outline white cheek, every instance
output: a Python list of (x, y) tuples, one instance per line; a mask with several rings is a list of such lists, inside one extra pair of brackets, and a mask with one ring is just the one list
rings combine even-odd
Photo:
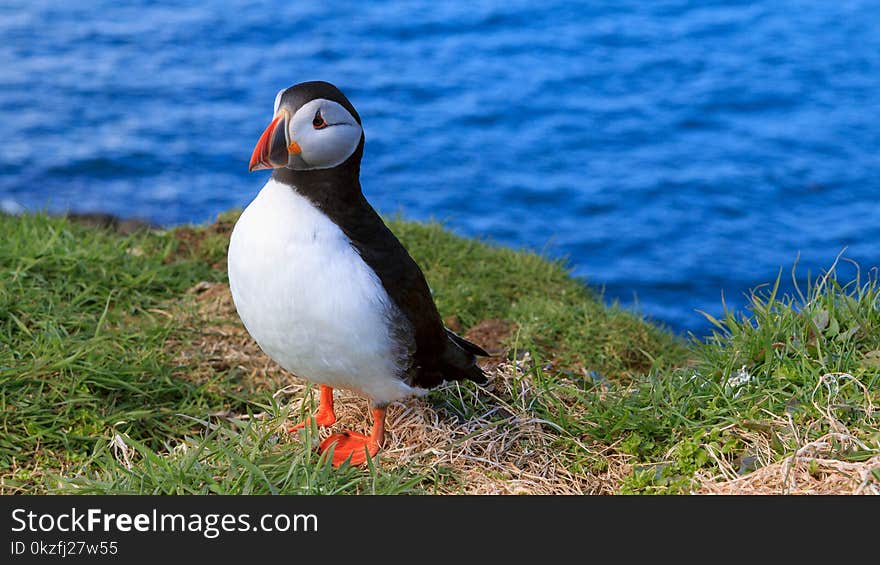
[[(300, 159), (294, 159), (294, 166), (303, 166), (298, 161), (304, 161), (307, 169), (323, 169), (335, 167), (348, 159), (358, 147), (362, 134), (362, 128), (348, 111), (338, 103), (322, 99), (318, 99), (303, 105), (290, 120), (289, 138), (297, 143), (301, 149)], [(313, 123), (316, 113), (319, 109), (325, 122), (331, 124), (321, 129), (315, 129)]]
[(318, 130), (311, 128), (298, 135), (299, 143), (302, 149), (302, 158), (311, 166), (315, 168), (328, 168), (336, 166), (342, 163), (351, 156), (358, 146), (361, 135), (361, 128), (351, 125), (337, 125)]

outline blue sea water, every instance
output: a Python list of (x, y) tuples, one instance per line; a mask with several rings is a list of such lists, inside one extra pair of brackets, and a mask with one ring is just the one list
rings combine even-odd
[(6, 208), (94, 211), (143, 217), (164, 225), (212, 220), (218, 212), (249, 203), (269, 173), (246, 173), (251, 150), (271, 116), (275, 92), (298, 81), (324, 79), (339, 85), (362, 114), (367, 140), (362, 179), (367, 197), (381, 212), (416, 219), (437, 218), (459, 233), (567, 258), (574, 271), (614, 299), (680, 331), (705, 335), (708, 322), (695, 310), (720, 314), (722, 294), (730, 307), (742, 308), (747, 290), (773, 280), (800, 256), (799, 273), (819, 273), (843, 250), (865, 270), (880, 264), (880, 10), (877, 2), (764, 1), (744, 2), (615, 0), (588, 4), (562, 1), (380, 2), (289, 2), (269, 4), (237, 0), (200, 3), (7, 1), (0, 5), (0, 202)]

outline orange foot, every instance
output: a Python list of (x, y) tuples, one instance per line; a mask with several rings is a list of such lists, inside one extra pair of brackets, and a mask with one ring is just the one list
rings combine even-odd
[(320, 427), (328, 427), (332, 425), (336, 422), (336, 417), (334, 412), (333, 399), (333, 390), (330, 386), (320, 385), (320, 400), (319, 407), (314, 417), (310, 417), (300, 423), (288, 428), (288, 432), (294, 432), (304, 427), (313, 420)]
[(368, 453), (371, 458), (377, 454), (384, 438), (385, 408), (377, 408), (373, 411), (374, 423), (372, 433), (368, 436), (354, 432), (346, 432), (334, 434), (322, 441), (319, 447), (320, 452), (325, 453), (333, 446), (332, 465), (337, 468), (348, 460), (351, 465), (356, 466), (366, 464)]
[(365, 465), (367, 458), (367, 452), (372, 457), (378, 453), (379, 445), (368, 436), (354, 432), (344, 432), (333, 434), (321, 442), (319, 449), (321, 453), (325, 453), (333, 446), (332, 465), (339, 468), (347, 459), (352, 466)]

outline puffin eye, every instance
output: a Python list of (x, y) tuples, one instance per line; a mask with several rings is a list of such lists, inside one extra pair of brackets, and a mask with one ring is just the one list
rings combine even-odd
[(312, 124), (315, 129), (323, 129), (328, 125), (323, 118), (319, 109), (314, 116)]

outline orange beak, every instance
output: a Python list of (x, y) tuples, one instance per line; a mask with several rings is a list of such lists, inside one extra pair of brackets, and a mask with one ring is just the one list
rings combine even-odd
[(287, 113), (282, 111), (272, 121), (262, 134), (253, 151), (249, 165), (249, 171), (278, 168), (288, 165), (289, 155), (301, 154), (301, 149), (295, 141), (287, 142)]

